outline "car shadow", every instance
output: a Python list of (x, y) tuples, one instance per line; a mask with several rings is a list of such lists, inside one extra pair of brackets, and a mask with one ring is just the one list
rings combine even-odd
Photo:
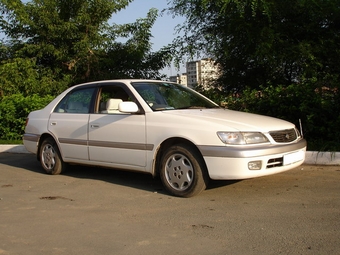
[(36, 155), (28, 153), (23, 153), (25, 154), (19, 153), (12, 153), (2, 152), (4, 153), (0, 153), (0, 164), (2, 164), (14, 167), (19, 168), (25, 169), (34, 172), (39, 173), (41, 172), (41, 168), (40, 164), (37, 160)]
[[(117, 169), (113, 169), (98, 167), (94, 167), (79, 165), (68, 165), (66, 171), (63, 172), (62, 175), (74, 178), (85, 179), (98, 180), (114, 184), (133, 188), (166, 195), (170, 195), (164, 189), (160, 180), (158, 177), (152, 177), (150, 174)], [(0, 164), (3, 164), (27, 170), (39, 174), (46, 175), (39, 162), (34, 154), (0, 153)], [(214, 189), (234, 184), (240, 181), (237, 180), (230, 181), (226, 180), (210, 180), (207, 190)]]
[[(118, 169), (113, 169), (98, 167), (94, 167), (78, 165), (67, 165), (66, 171), (63, 172), (62, 175), (67, 176), (74, 178), (85, 179), (98, 180), (110, 183), (117, 185), (126, 186), (151, 192), (164, 194), (169, 195), (163, 188), (159, 178), (153, 178), (152, 175), (138, 172), (126, 171)], [(0, 154), (0, 164), (2, 164), (30, 171), (42, 175), (46, 175), (39, 162), (34, 154), (1, 153)]]
[(227, 186), (232, 185), (241, 181), (243, 180), (210, 180), (208, 185), (207, 190), (220, 188), (223, 187)]
[(97, 180), (104, 181), (112, 184), (124, 186), (147, 191), (155, 193), (168, 194), (163, 188), (160, 179), (156, 177), (154, 178), (151, 174), (129, 171), (118, 169), (114, 169), (99, 167), (76, 165), (68, 165), (66, 171), (61, 174), (75, 178)]

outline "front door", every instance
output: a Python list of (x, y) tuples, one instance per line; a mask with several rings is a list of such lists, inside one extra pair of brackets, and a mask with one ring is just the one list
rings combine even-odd
[(89, 153), (91, 161), (97, 161), (111, 164), (116, 167), (123, 166), (137, 166), (144, 167), (146, 164), (146, 152), (145, 115), (121, 114), (91, 114), (89, 122)]
[(145, 116), (143, 113), (135, 114), (123, 113), (119, 112), (118, 107), (119, 103), (121, 102), (134, 100), (132, 95), (126, 87), (126, 85), (121, 83), (109, 83), (101, 85), (97, 98), (95, 112), (89, 116), (88, 132), (89, 160), (108, 164), (113, 167), (133, 166), (138, 167), (144, 167), (146, 164), (146, 147)]

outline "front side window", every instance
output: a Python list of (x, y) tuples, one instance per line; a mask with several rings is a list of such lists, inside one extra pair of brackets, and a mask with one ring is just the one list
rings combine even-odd
[(183, 86), (177, 84), (164, 82), (165, 83), (153, 82), (135, 82), (131, 84), (141, 96), (149, 105), (154, 111), (161, 110), (191, 109), (219, 108), (219, 106), (212, 102), (193, 90)]
[(57, 106), (54, 111), (54, 112), (65, 113), (89, 113), (90, 105), (91, 105), (91, 101), (95, 88), (88, 88), (84, 89), (78, 89), (67, 94)]
[(121, 112), (119, 112), (118, 107), (121, 102), (132, 101), (132, 100), (130, 96), (123, 87), (119, 84), (113, 84), (111, 85), (106, 85), (101, 87), (98, 98), (98, 103), (97, 110), (94, 112), (98, 113), (117, 114), (121, 114)]

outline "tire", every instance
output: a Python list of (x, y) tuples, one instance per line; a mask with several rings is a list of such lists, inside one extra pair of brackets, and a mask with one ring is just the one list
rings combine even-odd
[(40, 147), (39, 154), (39, 158), (42, 166), (46, 173), (54, 175), (60, 174), (64, 169), (65, 168), (65, 164), (62, 159), (58, 148), (55, 142), (52, 138), (46, 138), (42, 143)]
[(207, 173), (206, 168), (201, 155), (192, 147), (184, 144), (172, 146), (166, 150), (161, 159), (160, 178), (165, 189), (171, 194), (175, 196), (182, 197), (189, 197), (197, 195), (204, 190), (205, 190), (209, 179)]

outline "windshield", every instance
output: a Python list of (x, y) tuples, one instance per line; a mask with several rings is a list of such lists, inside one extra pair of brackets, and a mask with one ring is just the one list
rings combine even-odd
[(211, 101), (207, 99), (200, 94), (191, 89), (181, 85), (172, 83), (162, 82), (133, 82), (132, 85), (140, 95), (149, 105), (154, 111), (166, 110), (187, 109), (198, 109), (215, 108), (219, 108), (219, 106)]

